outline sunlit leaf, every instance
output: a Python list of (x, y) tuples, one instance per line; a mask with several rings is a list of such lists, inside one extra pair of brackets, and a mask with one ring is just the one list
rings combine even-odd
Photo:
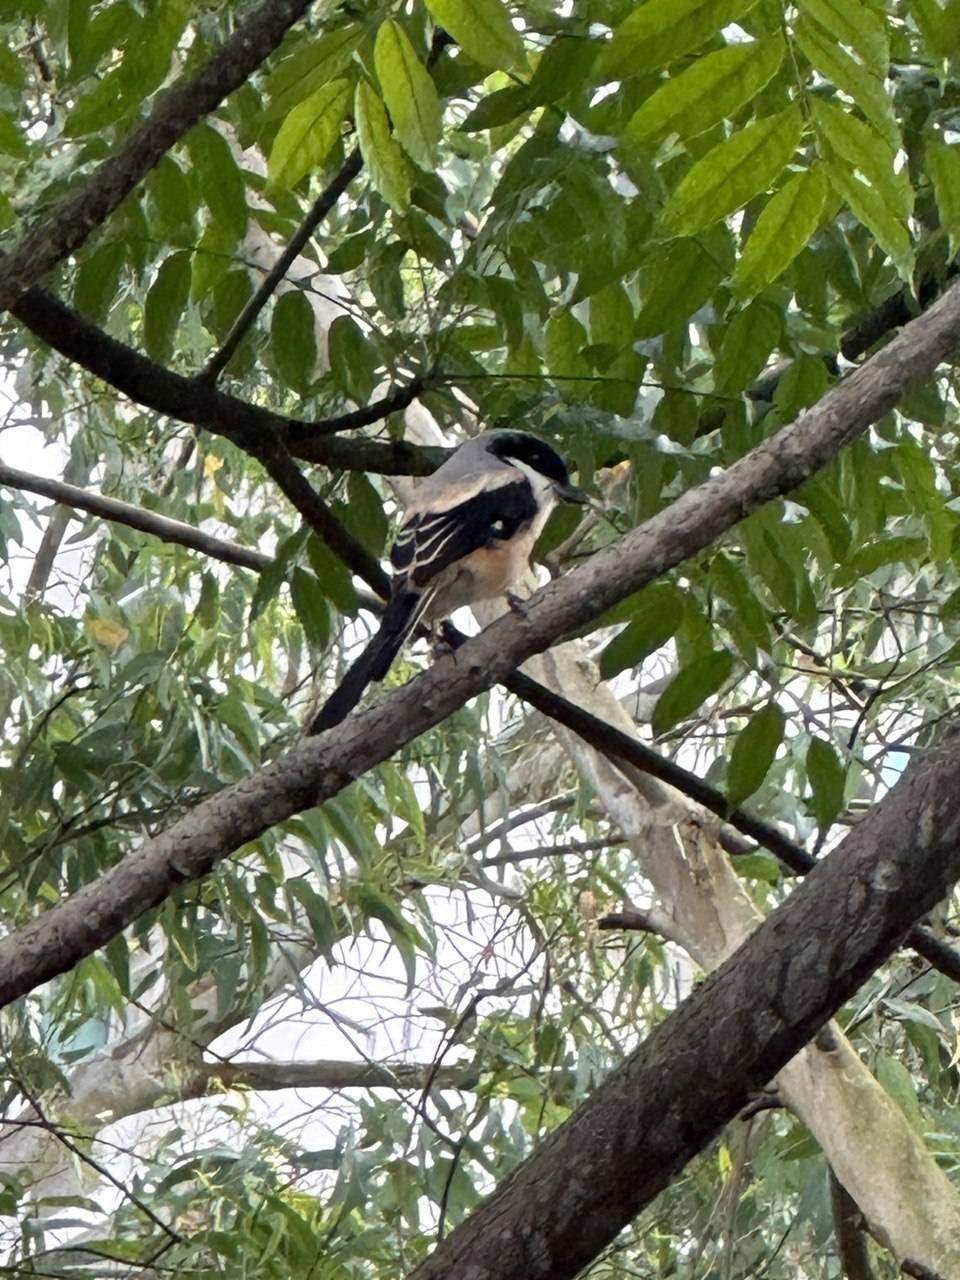
[(374, 51), (376, 69), (384, 99), (398, 139), (413, 159), (425, 168), (431, 168), (435, 161), (441, 123), (441, 109), (433, 81), (421, 62), (402, 27), (390, 18), (381, 24), (377, 34)]
[(783, 111), (753, 122), (735, 133), (695, 163), (669, 199), (661, 214), (662, 225), (669, 231), (681, 235), (692, 235), (732, 212), (771, 186), (793, 156), (803, 131), (803, 117), (797, 105)]
[(758, 42), (732, 45), (705, 55), (679, 74), (666, 80), (631, 118), (626, 131), (628, 136), (643, 140), (674, 132), (685, 138), (704, 132), (725, 118), (732, 116), (754, 97), (778, 70), (784, 55), (784, 42), (779, 36)]
[(373, 182), (388, 203), (398, 212), (405, 212), (409, 205), (411, 180), (409, 169), (400, 146), (392, 136), (383, 102), (372, 86), (364, 80), (357, 85), (355, 103), (356, 122), (361, 150)]

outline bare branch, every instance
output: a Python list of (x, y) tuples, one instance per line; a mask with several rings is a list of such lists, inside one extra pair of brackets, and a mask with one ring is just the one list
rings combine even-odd
[(438, 1088), (470, 1090), (475, 1089), (479, 1078), (475, 1064), (446, 1066), (437, 1069), (433, 1063), (398, 1063), (394, 1065), (322, 1059), (310, 1061), (280, 1062), (242, 1061), (207, 1063), (192, 1071), (186, 1096), (200, 1096), (212, 1091), (219, 1084), (226, 1087), (246, 1087), (258, 1090), (277, 1090), (291, 1088), (363, 1089), (381, 1088), (421, 1090), (428, 1079)]
[(204, 532), (188, 524), (122, 501), (63, 482), (52, 480), (0, 464), (0, 484), (48, 497), (59, 503), (147, 533), (166, 541), (186, 546), (219, 560), (262, 572), (272, 559), (258, 551)]
[(337, 518), (306, 476), (299, 469), (284, 445), (273, 436), (264, 441), (241, 438), (240, 444), (261, 461), (271, 477), (316, 533), (345, 564), (368, 584), (381, 598), (386, 599), (390, 592), (390, 579), (377, 560), (349, 531)]
[(161, 95), (147, 118), (89, 176), (74, 193), (64, 198), (23, 237), (19, 245), (0, 262), (0, 310), (9, 309), (15, 300), (87, 239), (163, 156), (201, 118), (216, 108), (228, 94), (241, 86), (279, 44), (290, 27), (303, 15), (312, 0), (264, 0), (199, 70)]
[(10, 312), (34, 334), (66, 358), (83, 367), (138, 404), (175, 419), (225, 437), (246, 448), (246, 441), (275, 434), (282, 441), (290, 430), (297, 432), (297, 441), (291, 441), (291, 450), (297, 457), (335, 469), (363, 471), (388, 475), (428, 475), (449, 456), (449, 450), (405, 443), (354, 439), (345, 440), (324, 432), (324, 423), (290, 418), (223, 393), (202, 382), (167, 369), (104, 332), (44, 290), (35, 287), (21, 297)]
[[(817, 864), (817, 859), (769, 822), (739, 808), (731, 810), (722, 792), (626, 733), (602, 721), (519, 671), (504, 680), (506, 687), (544, 714), (566, 726), (607, 757), (622, 761), (669, 784), (769, 850), (798, 875), (808, 874)], [(960, 982), (960, 953), (927, 929), (917, 925), (910, 930), (906, 940), (910, 947), (937, 969), (955, 981)], [(622, 922), (601, 927), (634, 927)], [(745, 851), (736, 849), (735, 856)]]
[(844, 1280), (875, 1280), (875, 1274), (870, 1262), (868, 1245), (863, 1216), (856, 1203), (843, 1186), (832, 1169), (829, 1173), (831, 1206), (834, 1224), (834, 1231)]
[(645, 523), (535, 594), (520, 612), (504, 616), (370, 711), (350, 718), (333, 730), (303, 742), (253, 776), (214, 795), (83, 889), (0, 941), (0, 1002), (6, 1003), (72, 966), (163, 899), (182, 881), (205, 875), (222, 857), (291, 815), (333, 797), (346, 784), (443, 719), (472, 696), (509, 676), (524, 660), (585, 625), (616, 603), (709, 545), (714, 539), (772, 498), (802, 483), (894, 404), (909, 382), (929, 375), (956, 345), (960, 331), (960, 288), (958, 284), (847, 379), (830, 389), (820, 402), (729, 467), (690, 490)]

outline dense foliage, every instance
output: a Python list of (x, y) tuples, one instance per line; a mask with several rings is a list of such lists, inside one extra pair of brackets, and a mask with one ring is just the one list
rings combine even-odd
[[(929, 0), (580, 0), (439, 0), (401, 5), (356, 1), (313, 8), (259, 73), (170, 152), (44, 286), (105, 332), (187, 377), (209, 366), (281, 248), (357, 145), (363, 164), (220, 374), (224, 390), (293, 418), (320, 422), (421, 379), (420, 403), (453, 443), (477, 423), (522, 425), (555, 441), (611, 516), (559, 511), (539, 545), (542, 564), (561, 573), (790, 420), (940, 290), (960, 236), (956, 4)], [(598, 933), (597, 916), (648, 894), (635, 854), (539, 718), (499, 691), (476, 701), (328, 803), (274, 828), (64, 976), (2, 1013), (1, 1260), (18, 1275), (164, 1274), (344, 1277), (404, 1275), (677, 1002), (697, 974), (686, 956), (654, 936)], [(53, 474), (267, 553), (261, 572), (80, 512), (67, 527), (24, 487), (2, 490), (0, 914), (7, 932), (71, 894), (199, 800), (277, 756), (375, 621), (366, 587), (289, 505), (253, 450), (135, 404), (6, 315), (0, 325), (6, 370), (3, 462)], [(960, 642), (960, 479), (955, 388), (948, 368), (789, 499), (770, 503), (711, 550), (607, 615), (582, 643), (660, 748), (819, 852), (881, 796), (954, 706)], [(11, 0), (0, 22), (0, 229), (8, 245), (117, 146), (169, 82), (203, 64), (247, 6), (180, 0)], [(595, 1276), (832, 1278), (842, 1274), (825, 1158), (801, 1122), (774, 1108), (726, 1132), (595, 1265)], [(954, 984), (902, 952), (841, 1015), (857, 1050), (954, 1180), (960, 1164)], [(317, 465), (310, 480), (367, 553), (380, 558), (396, 521), (397, 478)], [(777, 861), (758, 850), (735, 864), (764, 912), (790, 890)], [(398, 438), (424, 424), (396, 412), (363, 434)], [(364, 1059), (397, 1071), (388, 1087), (360, 1089)], [(399, 660), (388, 687), (430, 659), (421, 645)], [(891, 1257), (870, 1243), (877, 1277), (900, 1274)]]

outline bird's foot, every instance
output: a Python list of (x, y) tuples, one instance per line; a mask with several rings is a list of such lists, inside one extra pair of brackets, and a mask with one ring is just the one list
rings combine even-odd
[(528, 608), (528, 598), (522, 597), (511, 591), (505, 592), (505, 598), (510, 609), (514, 613), (523, 618), (527, 618)]
[(432, 630), (432, 651), (435, 659), (450, 653), (455, 653), (467, 638), (446, 618), (434, 626)]

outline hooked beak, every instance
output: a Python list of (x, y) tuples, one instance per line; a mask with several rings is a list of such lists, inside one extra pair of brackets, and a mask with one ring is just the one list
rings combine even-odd
[(566, 484), (554, 484), (554, 490), (560, 500), (573, 503), (582, 505), (586, 505), (590, 503), (589, 496), (581, 489), (568, 481)]

